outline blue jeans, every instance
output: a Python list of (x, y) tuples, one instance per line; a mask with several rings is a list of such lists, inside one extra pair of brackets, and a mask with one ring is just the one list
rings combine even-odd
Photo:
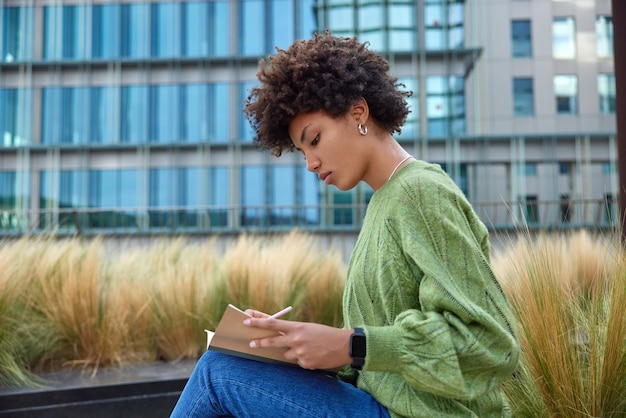
[(336, 378), (293, 367), (273, 365), (214, 352), (208, 350), (198, 362), (183, 391), (172, 413), (171, 418), (190, 417), (238, 417), (284, 418), (329, 417), (337, 418), (346, 417), (389, 417), (387, 410), (366, 392)]

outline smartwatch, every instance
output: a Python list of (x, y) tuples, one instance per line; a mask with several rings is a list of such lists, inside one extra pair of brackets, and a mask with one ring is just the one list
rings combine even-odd
[(354, 331), (350, 339), (350, 343), (349, 354), (352, 358), (351, 367), (356, 370), (361, 370), (365, 362), (366, 352), (366, 337), (364, 332), (362, 328), (354, 328)]

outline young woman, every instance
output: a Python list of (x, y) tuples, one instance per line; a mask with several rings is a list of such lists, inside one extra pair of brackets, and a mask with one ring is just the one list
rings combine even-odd
[[(364, 180), (374, 191), (349, 264), (343, 302), (345, 328), (276, 319), (254, 310), (245, 325), (279, 331), (279, 336), (251, 341), (251, 347), (285, 347), (287, 359), (297, 360), (302, 369), (277, 366), (209, 352), (200, 359), (173, 412), (174, 417), (481, 417), (500, 417), (510, 414), (500, 384), (512, 374), (520, 354), (512, 315), (505, 297), (490, 268), (488, 232), (456, 185), (438, 166), (414, 159), (391, 136), (400, 129), (409, 111), (404, 97), (409, 95), (389, 72), (389, 63), (353, 38), (338, 38), (326, 32), (306, 41), (298, 41), (260, 64), (259, 83), (246, 101), (245, 112), (255, 130), (257, 143), (278, 156), (284, 151), (298, 150), (305, 156), (307, 168), (327, 184), (346, 191)], [(342, 368), (336, 379), (306, 370)]]

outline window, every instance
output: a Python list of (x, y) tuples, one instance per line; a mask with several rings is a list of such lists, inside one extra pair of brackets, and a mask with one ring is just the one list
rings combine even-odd
[(268, 214), (266, 190), (267, 178), (267, 170), (261, 166), (245, 166), (241, 168), (240, 201), (242, 205), (240, 223), (244, 226), (256, 226), (267, 225), (267, 220)]
[(121, 19), (121, 53), (122, 57), (133, 58), (143, 58), (148, 57), (150, 49), (149, 50), (148, 36), (149, 32), (148, 21), (149, 11), (148, 4), (133, 3), (131, 4), (123, 4), (121, 11), (122, 12)]
[(533, 82), (533, 78), (513, 78), (513, 114), (516, 116), (530, 116), (534, 115), (534, 105)]
[(87, 57), (87, 50), (86, 39), (88, 39), (86, 26), (87, 24), (87, 6), (71, 6), (44, 6), (44, 59), (49, 60), (70, 60), (83, 59)]
[(121, 135), (120, 139), (122, 143), (143, 143), (147, 142), (148, 132), (149, 98), (149, 91), (148, 86), (142, 85), (123, 86), (121, 90), (121, 113), (120, 117)]
[(210, 39), (213, 39), (210, 43), (210, 54), (216, 56), (228, 56), (230, 51), (229, 46), (230, 39), (229, 35), (230, 31), (229, 26), (229, 14), (230, 0), (210, 2), (209, 6), (211, 11), (210, 16), (211, 26)]
[(556, 103), (556, 114), (577, 114), (577, 106), (578, 84), (577, 76), (573, 75), (556, 75), (553, 79), (553, 84)]
[(179, 47), (180, 44), (179, 39), (180, 29), (178, 25), (180, 21), (178, 4), (174, 3), (153, 3), (151, 7), (151, 56), (156, 57), (172, 57), (180, 54)]
[(603, 114), (615, 114), (616, 96), (616, 91), (615, 76), (612, 74), (599, 74), (598, 77), (599, 110)]
[(186, 169), (160, 168), (158, 169), (150, 169), (149, 174), (149, 204), (150, 208), (149, 215), (149, 221), (150, 227), (162, 227), (175, 228), (181, 226), (189, 226), (194, 223), (195, 219), (194, 213), (186, 211), (180, 208), (182, 206), (196, 206), (197, 202), (194, 201), (197, 196), (198, 173), (198, 169)]
[(464, 85), (464, 78), (460, 76), (428, 76), (426, 79), (426, 108), (428, 123), (428, 135), (434, 137), (443, 137), (453, 135), (461, 135), (465, 133), (465, 118)]
[(120, 4), (96, 4), (92, 6), (92, 57), (96, 59), (101, 58), (116, 58), (120, 56)]
[(231, 114), (230, 109), (230, 102), (231, 98), (229, 93), (230, 85), (227, 83), (215, 83), (209, 85), (209, 141), (216, 142), (226, 142), (230, 140), (230, 132), (229, 130)]
[(610, 225), (614, 225), (619, 218), (619, 205), (612, 193), (606, 193), (604, 201), (604, 222)]
[(576, 57), (575, 24), (574, 18), (570, 17), (560, 17), (558, 18), (554, 18), (552, 27), (553, 39), (553, 57), (556, 59), (570, 59)]
[(424, 7), (425, 48), (429, 50), (438, 50), (460, 48), (464, 46), (463, 29), (463, 2), (455, 0), (450, 1), (438, 0), (426, 0)]
[(271, 22), (270, 24), (271, 36), (269, 48), (272, 49), (276, 46), (287, 49), (294, 40), (295, 33), (294, 10), (294, 2), (291, 0), (274, 0), (270, 3), (271, 7)]
[(151, 142), (164, 143), (170, 143), (178, 141), (179, 137), (178, 108), (179, 100), (178, 95), (179, 89), (177, 85), (158, 84), (149, 87), (149, 111), (150, 109), (149, 137)]
[[(0, 209), (7, 210), (11, 210), (15, 209), (16, 205), (17, 198), (16, 193), (16, 185), (17, 177), (15, 171), (0, 171)], [(3, 228), (7, 226), (4, 223), (4, 218), (0, 218), (0, 226)]]
[(528, 195), (521, 199), (520, 198), (520, 203), (522, 211), (522, 215), (527, 225), (538, 225), (539, 221), (538, 199), (536, 195)]
[[(125, 170), (93, 170), (88, 173), (88, 204), (90, 208), (100, 210), (89, 213), (90, 220), (89, 225), (94, 228), (115, 228), (136, 226), (138, 221), (136, 210), (138, 203), (138, 178), (137, 171), (133, 169)], [(128, 209), (125, 212), (119, 209)]]
[(26, 89), (0, 88), (0, 147), (8, 147), (21, 145), (31, 143), (32, 123), (32, 103), (33, 97), (31, 89)]
[(513, 20), (511, 23), (511, 44), (512, 56), (515, 58), (521, 58), (532, 57), (532, 49), (531, 26), (529, 20)]
[(297, 3), (299, 7), (296, 9), (299, 15), (298, 39), (306, 39), (310, 38), (313, 34), (317, 27), (315, 12), (316, 9), (315, 4), (318, 2), (315, 0), (301, 0)]
[(598, 57), (613, 57), (613, 29), (612, 18), (609, 16), (598, 16), (596, 20), (597, 53)]
[(241, 55), (263, 55), (266, 51), (265, 38), (265, 28), (266, 22), (264, 1), (256, 0), (248, 0), (240, 3), (241, 10), (240, 23), (240, 28), (241, 36), (239, 39), (241, 43), (240, 48)]
[(54, 87), (52, 88), (44, 88), (42, 92), (42, 143), (47, 144), (83, 144), (88, 142), (90, 133), (89, 118), (85, 116), (85, 110), (89, 108), (89, 88), (85, 87), (64, 88)]
[(118, 97), (119, 89), (111, 85), (106, 87), (92, 87), (90, 101), (90, 117), (91, 133), (90, 142), (103, 144), (106, 143), (115, 143), (119, 142), (119, 137), (115, 128), (118, 114), (112, 110), (118, 108), (114, 105), (116, 102), (115, 98)]
[[(371, 50), (380, 51), (409, 51), (415, 49), (415, 32), (416, 28), (415, 15), (415, 6), (413, 1), (406, 0), (372, 1), (367, 0), (355, 2), (347, 1), (334, 2), (328, 1), (315, 3), (326, 3), (317, 14), (320, 19), (319, 27), (327, 27), (337, 36), (358, 36), (360, 40), (369, 42)], [(442, 7), (442, 0), (437, 2)]]
[(522, 165), (523, 164), (517, 164), (516, 167), (517, 175), (527, 177), (533, 177), (537, 176), (537, 163), (527, 162)]
[(2, 43), (0, 46), (0, 60), (9, 63), (27, 60), (32, 58), (33, 42), (33, 7), (3, 7), (0, 35), (0, 39)]
[(179, 110), (180, 132), (180, 139), (184, 142), (194, 142), (207, 141), (209, 136), (209, 89), (207, 84), (187, 84), (180, 87), (180, 106)]
[(209, 204), (215, 208), (209, 210), (209, 221), (211, 227), (219, 226), (224, 227), (228, 226), (228, 210), (227, 208), (230, 187), (229, 174), (229, 169), (226, 167), (213, 167), (209, 169)]

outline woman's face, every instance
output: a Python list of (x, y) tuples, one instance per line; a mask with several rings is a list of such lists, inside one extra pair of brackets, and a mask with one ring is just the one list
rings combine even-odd
[(332, 184), (341, 190), (348, 190), (354, 187), (364, 178), (368, 159), (364, 153), (363, 138), (359, 135), (356, 121), (349, 113), (341, 117), (332, 118), (326, 111), (321, 110), (315, 112), (298, 114), (292, 120), (289, 126), (289, 135), (295, 147), (304, 154), (308, 170), (317, 173), (319, 178), (328, 185)]

